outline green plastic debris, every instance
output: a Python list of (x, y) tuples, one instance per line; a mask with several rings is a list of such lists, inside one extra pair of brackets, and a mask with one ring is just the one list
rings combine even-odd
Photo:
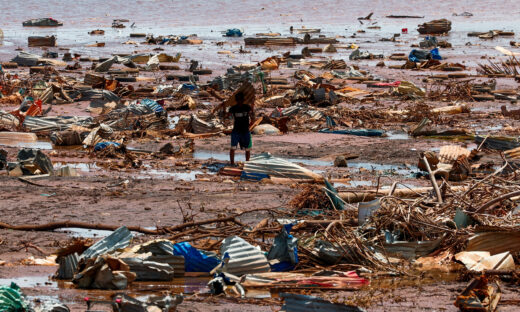
[(0, 286), (0, 311), (7, 312), (24, 312), (29, 311), (28, 306), (25, 301), (22, 293), (18, 285), (12, 282), (10, 286)]
[(338, 193), (337, 191), (330, 182), (326, 179), (324, 179), (326, 188), (325, 189), (326, 194), (329, 196), (333, 205), (336, 210), (343, 210), (344, 208), (344, 201), (340, 198)]

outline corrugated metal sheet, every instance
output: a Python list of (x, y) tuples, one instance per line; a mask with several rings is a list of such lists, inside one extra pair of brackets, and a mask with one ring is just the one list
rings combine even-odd
[(16, 127), (19, 125), (19, 119), (14, 116), (4, 111), (0, 110), (0, 125), (2, 125), (8, 128), (13, 126)]
[(172, 266), (173, 272), (175, 277), (180, 277), (184, 276), (185, 270), (185, 260), (183, 256), (167, 255), (154, 255), (147, 258), (146, 259), (146, 260), (156, 262), (168, 264), (171, 268)]
[(165, 263), (161, 263), (138, 258), (121, 258), (125, 263), (129, 265), (130, 271), (136, 273), (136, 281), (171, 281), (174, 277), (174, 270), (169, 264)]
[(174, 245), (171, 241), (164, 239), (159, 239), (151, 241), (150, 241), (143, 244), (137, 246), (132, 249), (134, 249), (139, 253), (145, 253), (150, 252), (154, 255), (158, 255), (162, 254), (167, 255), (173, 255), (174, 253)]
[(252, 84), (248, 81), (245, 81), (224, 103), (225, 107), (229, 106), (233, 106), (237, 104), (236, 101), (235, 97), (237, 93), (242, 92), (244, 96), (244, 104), (253, 105), (254, 105), (255, 97), (255, 90)]
[(35, 117), (27, 116), (25, 119), (23, 124), (28, 130), (36, 132), (43, 131), (60, 131), (69, 129), (72, 125), (88, 125), (92, 123), (92, 117), (63, 116), (59, 117)]
[(295, 105), (282, 109), (282, 115), (285, 116), (289, 116), (297, 114), (299, 111), (303, 109), (303, 106), (299, 104), (298, 104), (296, 105)]
[(169, 264), (173, 268), (175, 277), (179, 277), (184, 276), (185, 270), (185, 260), (183, 256), (174, 255), (174, 246), (172, 242), (165, 239), (160, 239), (145, 243), (134, 248), (137, 253), (151, 253), (152, 255), (147, 257), (146, 260), (156, 262)]
[(245, 274), (268, 272), (270, 271), (270, 267), (266, 257), (262, 251), (256, 248), (238, 236), (227, 237), (222, 243), (221, 250), (221, 255), (228, 254), (230, 258), (228, 263), (224, 265), (225, 271), (234, 275), (241, 276)]
[(0, 142), (36, 142), (38, 138), (36, 134), (32, 133), (20, 132), (13, 132), (1, 131), (0, 134)]
[(307, 312), (328, 311), (351, 312), (367, 312), (364, 309), (354, 306), (333, 303), (320, 298), (319, 297), (295, 294), (287, 293), (281, 293), (280, 295), (284, 300), (284, 304), (281, 311), (290, 312)]
[(197, 115), (192, 115), (191, 117), (190, 124), (192, 132), (196, 134), (205, 133), (212, 133), (220, 131), (224, 129), (223, 125), (221, 125), (218, 121), (214, 120), (208, 122), (204, 121), (196, 116)]
[(112, 102), (119, 102), (120, 98), (114, 93), (108, 90), (94, 89), (84, 89), (86, 90), (81, 90), (81, 96), (82, 94), (81, 100), (99, 101)]
[(315, 120), (318, 120), (324, 117), (323, 113), (321, 111), (315, 110), (310, 110), (306, 112), (309, 116)]
[(59, 279), (72, 279), (75, 273), (78, 266), (79, 258), (78, 254), (77, 253), (73, 253), (73, 254), (68, 255), (59, 259), (59, 266), (56, 277)]
[(387, 254), (391, 255), (395, 255), (409, 259), (414, 259), (418, 257), (427, 255), (434, 251), (438, 247), (442, 241), (442, 239), (431, 241), (426, 241), (404, 242), (395, 242), (390, 244), (386, 243), (383, 244), (384, 250)]
[(251, 158), (250, 161), (246, 162), (244, 166), (244, 171), (248, 173), (254, 173), (265, 174), (274, 177), (297, 179), (322, 179), (322, 176), (300, 166), (280, 158), (274, 157), (268, 153), (262, 153)]
[(467, 246), (465, 251), (488, 251), (493, 255), (504, 252), (508, 251), (512, 253), (520, 252), (520, 231), (502, 231), (498, 232), (486, 232), (478, 233), (473, 236), (469, 238)]
[(80, 259), (88, 259), (120, 249), (125, 248), (129, 245), (131, 240), (133, 236), (126, 226), (122, 226), (116, 230), (111, 234), (103, 239), (97, 242), (82, 253)]
[(488, 137), (485, 139), (484, 137), (480, 136), (476, 136), (474, 141), (478, 144), (480, 144), (485, 140), (484, 144), (483, 142), (483, 147), (491, 149), (502, 150), (508, 150), (520, 147), (520, 143), (517, 139), (504, 137)]
[(449, 164), (453, 164), (461, 155), (468, 157), (470, 155), (470, 151), (468, 149), (455, 145), (445, 145), (447, 146), (442, 146), (440, 149), (439, 155), (439, 159), (441, 163)]

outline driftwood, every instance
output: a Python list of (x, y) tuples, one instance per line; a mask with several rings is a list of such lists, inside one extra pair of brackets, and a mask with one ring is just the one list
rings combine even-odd
[(427, 170), (428, 171), (431, 182), (436, 194), (439, 204), (442, 204), (443, 202), (442, 196), (437, 183), (434, 175), (430, 167), (427, 157), (423, 155), (423, 161)]
[(479, 212), (488, 208), (501, 201), (512, 198), (513, 197), (518, 196), (520, 195), (520, 191), (513, 191), (513, 192), (505, 194), (501, 196), (495, 198), (483, 204), (478, 208), (474, 211), (476, 212)]
[[(388, 196), (391, 190), (387, 189), (385, 190), (363, 190), (343, 191), (339, 193), (340, 198), (349, 203), (365, 202), (373, 200), (377, 197)], [(396, 189), (393, 193), (393, 197), (406, 198), (416, 198), (421, 196), (433, 190), (433, 187), (422, 187), (418, 188), (404, 188)], [(455, 186), (450, 189), (455, 192), (465, 190), (469, 187), (465, 186)]]

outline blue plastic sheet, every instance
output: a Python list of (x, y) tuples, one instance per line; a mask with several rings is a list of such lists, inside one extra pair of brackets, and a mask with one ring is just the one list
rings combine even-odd
[(273, 244), (267, 255), (267, 259), (271, 260), (275, 259), (279, 260), (279, 263), (271, 265), (271, 271), (277, 272), (294, 270), (295, 265), (299, 262), (298, 256), (297, 245), (297, 239), (289, 234), (293, 226), (292, 222), (291, 224), (287, 224), (282, 227), (282, 231), (276, 236)]
[(414, 49), (410, 52), (409, 57), (408, 57), (410, 61), (415, 62), (419, 62), (428, 60), (432, 59), (437, 60), (442, 60), (442, 58), (438, 49), (439, 48), (435, 48), (429, 51), (423, 50), (418, 50)]
[(384, 130), (366, 129), (361, 129), (341, 130), (331, 130), (327, 128), (319, 130), (319, 132), (324, 133), (338, 134), (353, 135), (360, 136), (375, 137), (382, 136), (385, 132)]
[(196, 86), (192, 84), (185, 83), (183, 84), (182, 85), (180, 89), (182, 91), (192, 91), (196, 90), (197, 87)]
[(187, 242), (182, 242), (174, 245), (174, 255), (183, 256), (185, 260), (185, 272), (209, 272), (219, 265), (220, 261), (216, 256), (209, 255), (206, 253), (197, 249), (192, 246)]
[(269, 179), (269, 175), (262, 173), (258, 173), (242, 171), (241, 176), (241, 180), (251, 181), (256, 182), (260, 181), (263, 179)]
[(442, 60), (442, 58), (439, 52), (438, 48), (433, 48), (435, 49), (430, 50), (431, 58), (435, 60)]
[(236, 28), (232, 28), (234, 29), (230, 29), (226, 30), (225, 36), (228, 37), (242, 37), (243, 34), (242, 31)]
[(115, 145), (116, 147), (120, 147), (120, 144), (115, 142), (98, 142), (94, 147), (94, 151), (100, 151), (111, 145)]
[(410, 61), (415, 62), (419, 62), (431, 59), (431, 54), (430, 52), (425, 50), (421, 50), (413, 49), (410, 53), (408, 57)]

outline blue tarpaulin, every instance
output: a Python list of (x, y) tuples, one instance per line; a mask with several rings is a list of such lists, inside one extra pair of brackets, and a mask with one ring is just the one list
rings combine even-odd
[(410, 53), (408, 57), (410, 61), (415, 62), (419, 62), (429, 60), (431, 59), (436, 60), (442, 60), (442, 58), (439, 52), (438, 48), (435, 48), (431, 50), (430, 51), (413, 49)]
[(225, 35), (227, 37), (242, 37), (243, 34), (242, 31), (236, 28), (232, 28), (234, 29), (227, 29)]
[(263, 179), (268, 179), (270, 178), (269, 175), (263, 173), (259, 173), (242, 171), (241, 176), (241, 180), (251, 181), (255, 182), (260, 181)]
[(181, 256), (185, 257), (185, 272), (209, 272), (215, 268), (221, 261), (214, 255), (210, 255), (202, 251), (197, 249), (192, 246), (187, 242), (182, 242), (174, 245), (174, 255)]
[(438, 48), (433, 48), (435, 49), (430, 50), (431, 58), (435, 60), (442, 60), (442, 58), (439, 52)]
[(113, 145), (117, 147), (120, 147), (120, 144), (115, 142), (98, 142), (94, 147), (94, 151), (100, 151), (111, 145)]
[(290, 223), (283, 226), (281, 232), (276, 236), (273, 244), (267, 255), (267, 259), (271, 260), (275, 259), (279, 260), (279, 263), (271, 265), (271, 270), (274, 272), (288, 271), (293, 270), (295, 266), (298, 262), (297, 239), (289, 234), (294, 224)]

